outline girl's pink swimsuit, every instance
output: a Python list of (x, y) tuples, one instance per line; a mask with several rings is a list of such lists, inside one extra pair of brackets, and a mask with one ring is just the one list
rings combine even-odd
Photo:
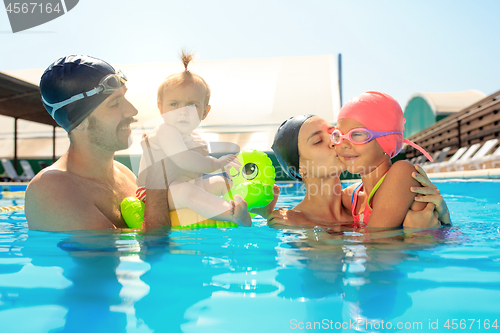
[(363, 213), (359, 214), (360, 215), (356, 214), (356, 208), (358, 197), (359, 192), (363, 186), (362, 182), (357, 186), (353, 193), (351, 203), (352, 201), (351, 211), (355, 225), (360, 226), (362, 222), (365, 226), (368, 222), (372, 211), (370, 204), (372, 198), (382, 183), (385, 178), (386, 174), (385, 173), (377, 183), (369, 195), (369, 197), (364, 209)]

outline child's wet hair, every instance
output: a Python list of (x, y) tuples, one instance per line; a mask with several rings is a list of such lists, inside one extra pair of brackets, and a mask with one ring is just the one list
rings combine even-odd
[(158, 88), (157, 99), (157, 103), (162, 103), (163, 96), (164, 90), (170, 87), (176, 87), (181, 85), (190, 83), (199, 84), (203, 86), (206, 92), (205, 99), (205, 105), (208, 105), (211, 93), (210, 88), (204, 79), (200, 76), (188, 70), (189, 63), (193, 60), (195, 55), (184, 50), (183, 49), (179, 56), (184, 66), (184, 71), (177, 73), (171, 75), (166, 78)]

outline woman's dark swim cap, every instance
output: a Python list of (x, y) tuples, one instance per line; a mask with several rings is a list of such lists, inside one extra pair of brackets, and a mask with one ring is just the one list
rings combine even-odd
[[(104, 76), (115, 73), (114, 68), (109, 64), (99, 59), (88, 56), (71, 55), (59, 59), (49, 66), (42, 75), (39, 86), (43, 99), (47, 102), (52, 104), (64, 101), (78, 94), (92, 90), (96, 87)], [(99, 105), (110, 95), (104, 94), (97, 94), (71, 103), (55, 111), (53, 117), (59, 125), (69, 132), (77, 126)], [(44, 103), (45, 107), (50, 114), (53, 108)]]
[(274, 152), (283, 170), (292, 178), (302, 180), (299, 174), (299, 162), (298, 139), (299, 132), (301, 127), (306, 120), (314, 116), (315, 115), (310, 114), (309, 114), (292, 117), (282, 123), (275, 134), (274, 142), (271, 148)]

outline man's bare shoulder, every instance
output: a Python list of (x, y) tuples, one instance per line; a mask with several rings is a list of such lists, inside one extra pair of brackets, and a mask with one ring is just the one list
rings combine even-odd
[(124, 176), (135, 182), (136, 178), (136, 177), (134, 174), (128, 167), (121, 163), (117, 161), (114, 161), (114, 165), (117, 170)]
[(26, 191), (25, 202), (25, 212), (30, 230), (68, 230), (98, 228), (112, 228), (113, 226), (96, 208), (84, 185), (78, 177), (67, 171), (54, 167), (50, 167), (37, 174), (29, 184)]
[(51, 212), (57, 211), (62, 208), (61, 204), (67, 205), (67, 200), (79, 195), (78, 185), (73, 176), (68, 172), (52, 166), (41, 171), (31, 180), (27, 188), (25, 198), (25, 211), (30, 229), (41, 230), (55, 230), (56, 228), (52, 226), (53, 222), (46, 222), (50, 218)]
[(27, 188), (26, 193), (27, 196), (36, 195), (49, 192), (52, 190), (58, 189), (62, 191), (70, 185), (75, 185), (75, 176), (64, 170), (58, 168), (52, 167), (48, 167), (37, 174), (30, 182)]

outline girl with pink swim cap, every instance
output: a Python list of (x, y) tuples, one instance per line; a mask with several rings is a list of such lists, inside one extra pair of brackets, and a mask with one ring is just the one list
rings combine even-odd
[[(353, 192), (352, 188), (342, 189), (340, 178), (340, 174), (346, 170), (345, 164), (339, 159), (331, 140), (331, 135), (335, 131), (335, 127), (321, 117), (309, 114), (292, 117), (284, 121), (277, 130), (272, 147), (283, 171), (291, 177), (301, 181), (306, 192), (301, 202), (290, 209), (282, 208), (270, 212), (266, 210), (262, 216), (268, 216), (268, 226), (279, 228), (292, 225), (303, 227), (319, 226), (326, 227), (332, 230), (347, 230), (354, 226), (356, 230), (360, 230), (361, 224), (353, 224), (351, 205)], [(421, 183), (423, 187), (413, 187), (411, 191), (420, 194), (414, 200), (428, 203), (424, 210), (416, 211), (408, 210), (404, 219), (400, 220), (405, 228), (432, 228), (438, 225), (442, 215), (438, 212), (446, 211), (446, 204), (436, 187), (430, 181), (422, 169), (416, 166), (417, 172), (412, 176)], [(275, 200), (279, 192), (279, 187), (275, 191)], [(271, 210), (274, 206), (276, 200), (269, 205)], [(382, 235), (378, 232), (376, 238)], [(381, 227), (389, 227), (387, 224)]]
[[(350, 193), (354, 193), (351, 205), (347, 204), (352, 213), (355, 222), (362, 222), (371, 227), (395, 227), (400, 225), (409, 209), (416, 211), (424, 209), (427, 203), (415, 201), (415, 193), (409, 191), (411, 187), (421, 186), (412, 176), (415, 167), (407, 161), (398, 161), (392, 164), (390, 159), (401, 151), (403, 143), (407, 143), (419, 150), (432, 161), (427, 152), (417, 145), (403, 138), (405, 120), (402, 109), (396, 100), (387, 94), (376, 92), (367, 92), (352, 99), (340, 109), (337, 126), (331, 135), (332, 143), (341, 161), (345, 163), (348, 172), (361, 175), (362, 184), (346, 189)], [(451, 224), (447, 208), (440, 220), (446, 224)]]

